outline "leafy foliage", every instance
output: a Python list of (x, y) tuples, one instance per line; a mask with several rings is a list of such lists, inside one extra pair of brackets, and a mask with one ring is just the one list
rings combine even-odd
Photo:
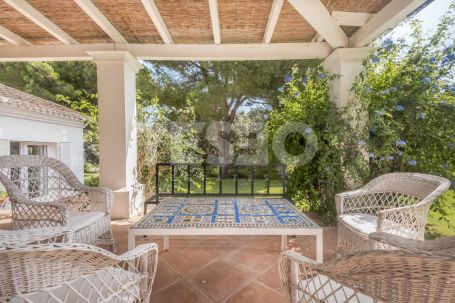
[[(368, 128), (364, 139), (369, 153), (371, 172), (371, 177), (394, 171), (406, 171), (427, 173), (442, 176), (450, 180), (455, 180), (455, 94), (454, 74), (455, 56), (454, 42), (455, 34), (453, 30), (455, 22), (454, 5), (451, 10), (443, 17), (435, 33), (429, 37), (424, 36), (419, 21), (412, 21), (412, 44), (407, 44), (406, 40), (393, 41), (389, 39), (384, 40), (381, 47), (370, 56), (364, 63), (365, 68), (358, 78), (353, 88), (354, 96), (368, 112)], [(446, 218), (448, 206), (455, 209), (455, 205), (450, 205), (448, 200), (440, 199), (438, 203), (434, 204), (432, 208), (442, 214), (441, 219)]]
[[(316, 211), (328, 222), (333, 222), (336, 217), (334, 202), (335, 194), (346, 189), (349, 185), (345, 180), (363, 180), (366, 170), (365, 162), (357, 143), (361, 135), (359, 131), (361, 122), (355, 108), (336, 109), (328, 97), (328, 82), (330, 78), (320, 66), (316, 68), (302, 69), (294, 68), (293, 74), (286, 77), (289, 82), (284, 86), (280, 100), (280, 106), (271, 112), (267, 128), (271, 139), (282, 125), (289, 121), (300, 121), (309, 126), (308, 131), (314, 132), (318, 139), (318, 149), (313, 159), (305, 165), (295, 167), (287, 164), (288, 176), (288, 192), (293, 200), (304, 210)], [(302, 147), (305, 143), (297, 133), (291, 133), (285, 146), (287, 153), (298, 154), (302, 151)], [(276, 157), (271, 151), (271, 158)]]

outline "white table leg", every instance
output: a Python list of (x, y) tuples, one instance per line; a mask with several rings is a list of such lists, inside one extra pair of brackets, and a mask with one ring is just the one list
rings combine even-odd
[(169, 235), (165, 235), (164, 238), (164, 242), (163, 247), (164, 245), (164, 249), (166, 252), (169, 248)]
[(323, 261), (323, 230), (321, 229), (317, 232), (316, 237), (316, 261), (320, 263), (324, 262)]
[(128, 233), (128, 250), (131, 250), (135, 248), (135, 235), (132, 230), (129, 230)]
[(288, 240), (287, 239), (287, 235), (282, 235), (281, 244), (281, 251), (283, 251), (287, 250), (287, 244)]

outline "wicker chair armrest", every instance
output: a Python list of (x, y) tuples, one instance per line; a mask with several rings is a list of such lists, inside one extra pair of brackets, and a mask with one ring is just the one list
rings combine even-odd
[(116, 258), (119, 260), (128, 261), (129, 266), (135, 268), (142, 277), (140, 285), (140, 289), (142, 302), (147, 302), (150, 297), (152, 293), (152, 288), (157, 269), (158, 263), (158, 245), (153, 243), (140, 245)]
[(309, 276), (313, 276), (317, 274), (315, 270), (318, 263), (292, 250), (283, 252), (279, 256), (279, 262), (278, 262), (280, 277), (286, 296), (288, 302), (294, 302), (295, 300), (294, 296), (296, 291), (299, 287), (299, 279), (304, 279)]
[(90, 206), (91, 210), (95, 210), (102, 211), (109, 215), (111, 214), (113, 201), (113, 193), (111, 189), (103, 187), (96, 187), (82, 186), (77, 190), (87, 193), (89, 196)]
[(378, 222), (377, 231), (401, 235), (407, 238), (418, 239), (423, 240), (428, 213), (429, 209), (431, 205), (431, 201), (425, 201), (425, 200), (413, 205), (408, 205), (400, 207), (385, 209), (378, 212)]
[(404, 238), (393, 234), (382, 232), (369, 233), (369, 237), (371, 240), (381, 244), (389, 245), (404, 251), (426, 255), (445, 256), (451, 257), (455, 257), (455, 236), (426, 241)]
[(20, 201), (14, 199), (12, 202), (12, 209), (13, 227), (16, 229), (37, 228), (46, 227), (63, 226), (67, 224), (69, 213), (68, 206), (60, 201), (44, 202), (36, 202), (28, 199)]
[(73, 231), (69, 230), (64, 227), (48, 227), (46, 228), (42, 228), (19, 230), (0, 230), (0, 250), (8, 249), (12, 249), (22, 247), (29, 245), (63, 242), (72, 242)]
[(292, 250), (287, 251), (283, 252), (279, 255), (279, 258), (280, 262), (290, 260), (288, 261), (294, 262), (300, 265), (300, 264), (304, 264), (310, 267), (313, 267), (320, 264), (314, 260), (308, 258)]
[(366, 187), (362, 187), (362, 188), (352, 191), (347, 192), (339, 193), (335, 195), (335, 199), (336, 205), (337, 215), (340, 215), (344, 213), (349, 211), (351, 208), (349, 204), (345, 203), (348, 199), (362, 196), (368, 193), (368, 191)]

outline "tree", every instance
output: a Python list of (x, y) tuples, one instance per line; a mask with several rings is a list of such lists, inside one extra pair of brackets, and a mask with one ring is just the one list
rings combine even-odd
[[(197, 121), (216, 121), (216, 134), (217, 158), (220, 163), (226, 164), (232, 161), (231, 153), (232, 125), (240, 109), (245, 106), (270, 109), (277, 104), (279, 90), (283, 85), (285, 75), (290, 73), (291, 66), (296, 62), (286, 61), (234, 61), (230, 62), (208, 61), (173, 62), (154, 62), (145, 62), (148, 73), (140, 73), (138, 84), (140, 90), (147, 93), (149, 98), (158, 97), (161, 103), (169, 106), (179, 107), (190, 102), (194, 109)], [(201, 137), (205, 137), (206, 127)]]

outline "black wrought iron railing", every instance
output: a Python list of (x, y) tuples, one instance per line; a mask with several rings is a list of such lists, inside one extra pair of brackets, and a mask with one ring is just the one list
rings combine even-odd
[(286, 174), (283, 166), (234, 165), (226, 165), (226, 166), (206, 164), (176, 163), (158, 163), (155, 167), (155, 196), (156, 204), (162, 196), (206, 196), (210, 195), (215, 196), (271, 196), (286, 197)]

